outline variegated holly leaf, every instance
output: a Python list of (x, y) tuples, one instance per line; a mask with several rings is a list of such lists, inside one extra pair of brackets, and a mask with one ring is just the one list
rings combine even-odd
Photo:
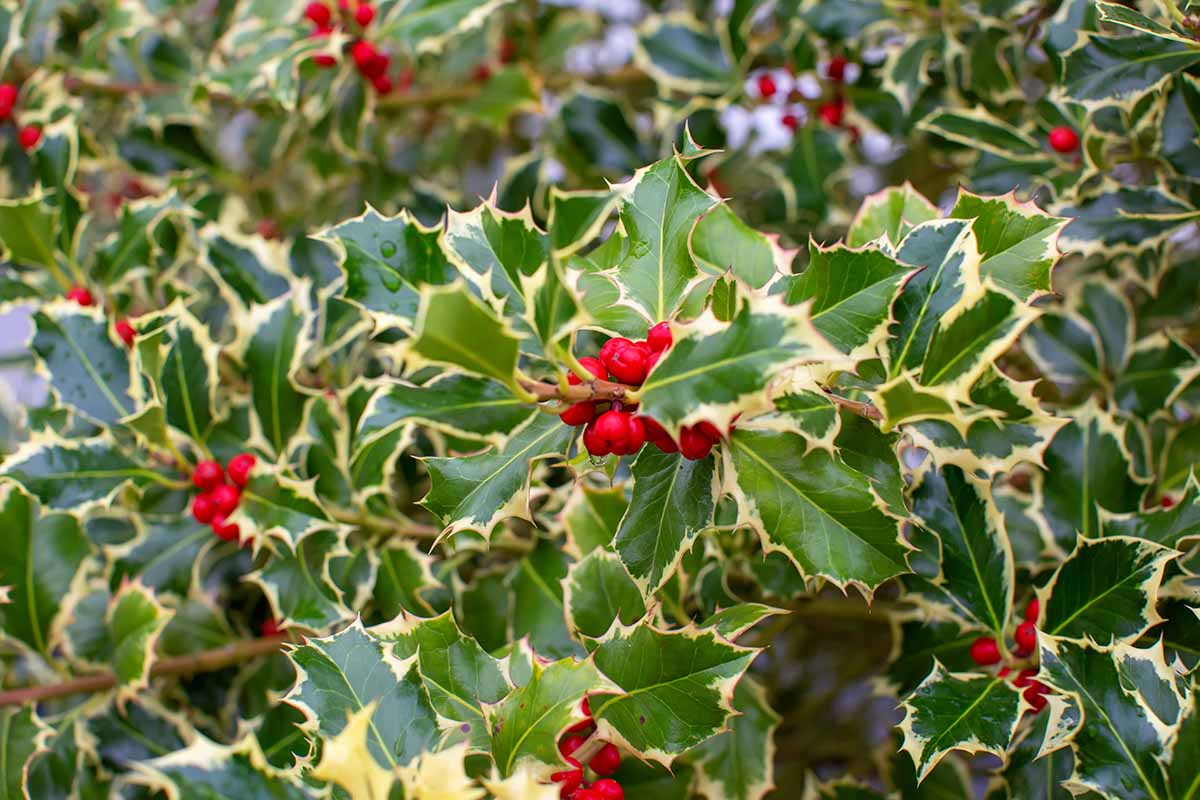
[(910, 694), (930, 673), (936, 662), (952, 672), (964, 672), (977, 668), (969, 653), (971, 645), (978, 636), (978, 631), (963, 628), (960, 622), (947, 619), (924, 619), (927, 615), (921, 614), (912, 618), (892, 620), (895, 644), (887, 674), (888, 683), (902, 696)]
[(1128, 108), (1143, 94), (1153, 89), (1173, 74), (1179, 72), (1200, 61), (1200, 51), (1192, 44), (1163, 39), (1155, 35), (1140, 33), (1124, 36), (1107, 36), (1090, 32), (1079, 46), (1065, 56), (1063, 69), (1064, 97), (1091, 108), (1114, 103)]
[(391, 645), (365, 630), (358, 619), (334, 635), (309, 639), (302, 645), (294, 647), (288, 654), (296, 669), (296, 681), (285, 699), (303, 711), (313, 729), (326, 739), (341, 734), (352, 716), (375, 704), (367, 745), (371, 755), (388, 770), (410, 763), (421, 753), (433, 747), (439, 737), (436, 716), (414, 662), (402, 660), (391, 654)]
[(774, 788), (774, 762), (775, 750), (773, 736), (782, 718), (771, 709), (763, 686), (747, 675), (735, 687), (732, 705), (737, 715), (730, 720), (729, 729), (698, 746), (688, 757), (694, 758), (698, 769), (699, 791), (707, 797), (720, 797), (732, 800), (759, 800)]
[(345, 545), (344, 532), (320, 528), (299, 536), (294, 541), (281, 537), (271, 537), (266, 540), (273, 554), (262, 568), (246, 576), (246, 580), (258, 584), (270, 602), (274, 618), (279, 625), (321, 631), (351, 618), (353, 614), (344, 604), (330, 573), (330, 559), (352, 555)]
[[(1158, 245), (1173, 231), (1188, 222), (1187, 212), (1193, 210), (1186, 203), (1158, 188), (1146, 187), (1142, 188), (1114, 188), (1057, 210), (1060, 215), (1072, 218), (1061, 234), (1059, 244), (1065, 252), (1077, 252), (1090, 255), (1105, 250), (1120, 252), (1128, 251), (1139, 252)], [(1200, 61), (1200, 50), (1195, 57)]]
[(593, 652), (593, 662), (600, 672), (617, 686), (621, 692), (600, 690), (591, 694), (589, 703), (601, 737), (626, 746), (646, 758), (668, 767), (674, 758), (724, 730), (733, 711), (731, 704), (734, 687), (759, 651), (730, 643), (710, 630), (688, 629), (669, 631), (656, 629), (648, 620), (633, 626), (614, 625)]
[(997, 640), (1002, 640), (1012, 607), (1015, 579), (1014, 562), (1002, 515), (991, 501), (987, 485), (971, 479), (960, 468), (949, 466), (937, 471), (929, 470), (912, 493), (913, 511), (923, 528), (936, 534), (940, 544), (940, 573), (918, 583), (938, 601), (948, 604), (953, 611), (972, 623), (991, 631)]
[(1115, 3), (1105, 2), (1097, 2), (1097, 9), (1101, 20), (1162, 38), (1195, 46), (1195, 40), (1175, 32), (1168, 27), (1133, 9)]
[(176, 514), (159, 517), (144, 513), (141, 535), (127, 543), (109, 549), (108, 553), (113, 565), (114, 577), (135, 578), (148, 587), (160, 593), (166, 592), (186, 597), (193, 582), (194, 571), (206, 551), (217, 541), (208, 526), (201, 525), (189, 516)]
[(638, 170), (630, 181), (618, 187), (623, 194), (619, 208), (620, 218), (629, 246), (613, 269), (613, 276), (621, 288), (621, 299), (633, 304), (653, 322), (671, 318), (699, 273), (689, 250), (689, 236), (698, 217), (717, 203), (716, 199), (699, 188), (686, 171), (680, 156), (674, 156)]
[(1118, 513), (1130, 513), (1140, 508), (1145, 486), (1135, 475), (1131, 456), (1126, 448), (1124, 427), (1113, 418), (1093, 407), (1085, 407), (1079, 411), (1077, 417), (1059, 431), (1044, 454), (1045, 472), (1038, 493), (1041, 511), (1055, 538), (1066, 549), (1073, 548), (1077, 533), (1090, 539), (1101, 532), (1100, 517), (1101, 510)]
[(1176, 685), (1177, 677), (1165, 664), (1160, 643), (1145, 651), (1123, 644), (1104, 646), (1039, 634), (1041, 669), (1036, 678), (1069, 696), (1078, 713), (1064, 715), (1072, 708), (1063, 702), (1050, 702), (1050, 730), (1064, 730), (1054, 743), (1059, 746), (1068, 743), (1075, 757), (1075, 768), (1065, 786), (1074, 792), (1084, 790), (1132, 798), (1163, 798), (1169, 796), (1161, 757), (1180, 712), (1182, 700)]
[(575, 435), (575, 429), (563, 424), (555, 415), (535, 414), (524, 427), (514, 432), (502, 448), (493, 448), (476, 456), (423, 459), (431, 478), (431, 488), (421, 502), (451, 532), (468, 529), (487, 534), (496, 522), (508, 517), (529, 518), (528, 495), (531, 472), (538, 461), (565, 455)]
[(1194, 768), (1200, 755), (1200, 713), (1196, 710), (1200, 702), (1199, 688), (1193, 679), (1188, 696), (1180, 715), (1171, 746), (1171, 757), (1167, 772), (1168, 780), (1173, 797), (1187, 798), (1195, 793), (1200, 786), (1200, 773)]
[(376, 35), (383, 41), (393, 41), (416, 54), (439, 53), (451, 42), (466, 33), (481, 26), (491, 15), (500, 11), (511, 0), (405, 0), (389, 9)]
[(982, 278), (991, 278), (998, 286), (1025, 301), (1052, 291), (1051, 271), (1060, 255), (1055, 242), (1068, 220), (1043, 213), (1034, 203), (1018, 203), (1012, 195), (997, 198), (984, 197), (961, 190), (949, 217), (974, 220), (972, 225), (982, 258), (979, 269)]
[(1195, 379), (1199, 365), (1195, 352), (1167, 333), (1160, 332), (1140, 339), (1128, 354), (1128, 360), (1111, 389), (1117, 405), (1122, 411), (1147, 418), (1171, 403), (1179, 390)]
[(849, 355), (872, 353), (885, 335), (890, 319), (890, 308), (904, 281), (914, 274), (914, 270), (877, 249), (856, 250), (840, 245), (826, 248), (810, 243), (808, 265), (800, 275), (783, 278), (784, 301), (791, 306), (812, 299), (809, 313), (817, 330), (842, 352)]
[(1023, 344), (1045, 378), (1053, 383), (1066, 395), (1089, 393), (1102, 389), (1108, 381), (1103, 351), (1097, 335), (1087, 321), (1077, 316), (1052, 311), (1045, 314), (1027, 329)]
[(61, 216), (59, 209), (47, 203), (41, 195), (22, 199), (6, 199), (0, 202), (0, 240), (3, 244), (7, 259), (22, 264), (46, 267), (53, 273), (62, 274), (56, 255), (57, 247), (56, 236)]
[(344, 728), (335, 736), (326, 738), (323, 744), (320, 762), (310, 772), (311, 778), (339, 785), (353, 798), (364, 798), (368, 800), (387, 797), (394, 782), (394, 773), (382, 767), (369, 751), (373, 716), (376, 709), (376, 701), (372, 701), (360, 710), (351, 712)]
[(239, 524), (241, 539), (265, 542), (271, 537), (285, 541), (292, 546), (310, 533), (335, 527), (315, 490), (315, 481), (300, 482), (289, 478), (280, 471), (261, 466), (255, 468), (241, 494), (241, 498), (236, 511), (228, 520)]
[(723, 448), (743, 521), (756, 528), (767, 552), (782, 551), (804, 575), (825, 577), (839, 586), (854, 585), (869, 593), (883, 581), (907, 571), (906, 546), (900, 536), (899, 522), (886, 511), (869, 477), (846, 464), (841, 458), (821, 448), (807, 451), (804, 437), (792, 433), (738, 428)]
[(52, 508), (67, 509), (106, 503), (125, 485), (141, 486), (162, 478), (158, 473), (132, 460), (108, 437), (68, 441), (49, 435), (42, 435), (21, 446), (6, 459), (0, 472), (21, 484), (44, 504)]
[(95, 261), (90, 273), (102, 284), (109, 285), (117, 283), (133, 269), (151, 266), (161, 249), (157, 235), (158, 225), (170, 216), (178, 217), (192, 213), (175, 192), (163, 196), (147, 198), (126, 203), (121, 208), (117, 228), (106, 236), (95, 249)]
[(315, 790), (309, 789), (293, 773), (276, 770), (268, 764), (252, 735), (230, 746), (220, 745), (197, 733), (195, 740), (186, 748), (151, 760), (134, 762), (129, 765), (132, 770), (129, 779), (131, 783), (147, 786), (179, 798), (238, 797), (257, 800), (307, 800), (318, 796)]
[(935, 660), (932, 672), (902, 703), (906, 713), (900, 726), (904, 739), (901, 749), (909, 753), (916, 768), (918, 780), (923, 780), (946, 755), (955, 750), (971, 754), (986, 752), (1004, 759), (1021, 717), (1022, 705), (1020, 691), (1000, 677), (969, 672), (951, 673)]
[(128, 582), (121, 587), (113, 597), (106, 616), (106, 621), (111, 647), (111, 660), (118, 685), (122, 692), (136, 693), (148, 686), (156, 643), (163, 629), (173, 614), (159, 603), (151, 590), (137, 582)]
[(849, 247), (858, 248), (886, 237), (887, 244), (894, 248), (914, 226), (939, 217), (937, 208), (907, 182), (901, 186), (888, 188), (864, 198), (846, 234), (845, 241)]
[(212, 224), (199, 233), (208, 256), (202, 263), (209, 269), (226, 296), (232, 296), (234, 304), (250, 308), (257, 305), (267, 305), (287, 294), (292, 285), (289, 279), (291, 271), (282, 244), (240, 234), (229, 227)]
[(567, 533), (567, 542), (564, 549), (580, 560), (596, 548), (608, 548), (616, 535), (629, 504), (624, 488), (620, 486), (597, 488), (580, 481), (575, 486), (563, 512), (563, 523)]
[(217, 398), (217, 391), (220, 381), (217, 370), (219, 350), (204, 326), (184, 308), (180, 307), (169, 327), (169, 344), (157, 374), (167, 423), (202, 443), (211, 425), (221, 416)]
[(1062, 784), (1071, 776), (1074, 765), (1074, 758), (1069, 748), (1062, 748), (1046, 754), (1041, 754), (1041, 748), (1048, 731), (1050, 720), (1050, 714), (1039, 714), (1033, 725), (1019, 733), (1009, 752), (1008, 762), (1000, 774), (1006, 785), (1009, 797), (1033, 800), (1070, 800), (1073, 796)]
[(722, 275), (728, 272), (749, 286), (759, 290), (783, 273), (787, 274), (792, 253), (781, 248), (774, 239), (753, 229), (740, 220), (726, 204), (719, 204), (700, 217), (692, 231), (690, 242), (692, 252), (701, 269), (711, 274)]
[(487, 201), (468, 212), (449, 211), (444, 238), (446, 253), (458, 269), (483, 296), (492, 299), (498, 308), (503, 306), (505, 317), (522, 317), (532, 312), (534, 290), (547, 278), (542, 268), (549, 262), (549, 238), (535, 224), (528, 209), (518, 213), (506, 213)]
[(428, 693), (432, 707), (443, 721), (445, 735), (442, 744), (466, 741), (472, 750), (488, 752), (489, 734), (484, 722), (481, 704), (500, 702), (513, 688), (505, 671), (505, 664), (484, 651), (475, 639), (463, 634), (449, 611), (432, 618), (422, 618), (403, 615), (388, 623), (371, 629), (370, 633), (384, 642), (393, 643), (392, 655), (404, 660), (415, 656), (417, 669)]
[(468, 375), (448, 374), (424, 385), (416, 386), (398, 380), (381, 383), (376, 390), (360, 424), (358, 434), (361, 439), (368, 440), (399, 425), (413, 422), (458, 436), (483, 439), (497, 444), (531, 414), (530, 406), (514, 395), (508, 386), (489, 379)]
[(505, 582), (510, 594), (505, 600), (512, 604), (507, 629), (508, 639), (515, 641), (527, 636), (536, 653), (555, 658), (582, 654), (583, 650), (571, 636), (566, 624), (563, 583), (568, 574), (568, 559), (560, 547), (551, 539), (539, 538), (534, 549), (510, 570)]
[(916, 226), (902, 241), (897, 251), (897, 258), (904, 263), (923, 268), (907, 282), (891, 308), (894, 321), (889, 330), (888, 357), (888, 376), (894, 378), (905, 370), (918, 368), (924, 361), (930, 341), (944, 316), (963, 296), (966, 288), (977, 284), (980, 257), (970, 223), (962, 220), (936, 220)]
[(558, 749), (558, 740), (568, 727), (585, 719), (581, 707), (583, 697), (597, 688), (611, 688), (611, 684), (604, 680), (591, 659), (579, 661), (570, 657), (547, 664), (534, 658), (528, 679), (501, 701), (483, 706), (484, 715), (491, 738), (491, 754), (502, 776), (510, 776), (522, 760), (531, 759), (547, 764), (563, 764)]
[(638, 64), (662, 86), (691, 93), (719, 93), (727, 90), (733, 79), (732, 66), (719, 38), (706, 26), (687, 16), (652, 16), (640, 30), (636, 55)]
[(26, 791), (27, 766), (39, 748), (38, 739), (44, 728), (35, 713), (34, 703), (28, 703), (21, 706), (10, 706), (0, 712), (0, 752), (4, 769), (0, 770), (0, 790), (5, 798), (19, 799), (29, 797)]
[(701, 628), (712, 628), (722, 637), (734, 642), (745, 632), (761, 621), (775, 615), (788, 612), (759, 603), (747, 602), (734, 605), (715, 612), (699, 624)]
[(1153, 510), (1114, 515), (1105, 515), (1102, 528), (1105, 536), (1135, 537), (1179, 550), (1188, 550), (1200, 536), (1200, 484), (1194, 474), (1190, 474), (1183, 496), (1169, 509), (1157, 508)]
[(648, 598), (670, 578), (683, 555), (690, 548), (696, 537), (711, 522), (714, 506), (714, 482), (715, 460), (712, 456), (697, 460), (687, 460), (677, 453), (664, 453), (651, 445), (643, 449), (632, 466), (633, 494), (611, 545), (639, 588)]
[(0, 584), (8, 587), (7, 602), (0, 606), (0, 625), (4, 638), (20, 641), (34, 651), (49, 659), (61, 631), (60, 612), (77, 579), (81, 565), (90, 553), (91, 547), (76, 518), (70, 515), (44, 513), (36, 500), (17, 484), (5, 480), (0, 486), (0, 526), (4, 530), (8, 544), (0, 550)]
[(127, 350), (114, 343), (104, 316), (99, 310), (61, 302), (48, 305), (34, 315), (36, 331), (33, 341), (33, 349), (49, 373), (50, 385), (61, 402), (100, 424), (111, 425), (139, 411), (137, 401), (132, 392), (130, 366)]
[(517, 365), (519, 338), (502, 319), (473, 296), (463, 283), (456, 283), (446, 286), (422, 287), (420, 304), (413, 337), (406, 345), (406, 360), (411, 370), (429, 364), (435, 364), (453, 367), (511, 385)]
[[(560, 258), (566, 258), (594, 240), (619, 200), (619, 193), (610, 190), (584, 191), (564, 191), (552, 186), (549, 197), (550, 214), (547, 226), (552, 251)], [(636, 138), (636, 134), (624, 119), (620, 107), (608, 101), (584, 95), (575, 95), (564, 103), (562, 116), (570, 135), (576, 130), (572, 125), (584, 121), (582, 127), (595, 136), (582, 137), (592, 142), (613, 129), (613, 119), (619, 120), (617, 126), (627, 129), (630, 139)], [(617, 173), (631, 173), (641, 162), (622, 169), (628, 156), (625, 137), (613, 149), (619, 151)], [(590, 115), (580, 107), (592, 104), (601, 111)], [(604, 156), (597, 153), (592, 162), (606, 167)]]
[(766, 391), (770, 379), (785, 368), (804, 360), (834, 360), (837, 355), (813, 326), (806, 306), (786, 306), (774, 299), (759, 299), (743, 303), (740, 312), (729, 322), (720, 322), (708, 312), (699, 320), (687, 326), (674, 326), (675, 342), (651, 371), (636, 395), (644, 413), (658, 421), (666, 429), (676, 434), (681, 426), (705, 420), (724, 430), (738, 413), (767, 410), (770, 406)]
[(295, 379), (310, 346), (311, 312), (304, 304), (303, 296), (298, 290), (263, 305), (256, 305), (242, 318), (241, 333), (242, 340), (241, 357), (251, 384), (251, 399), (254, 416), (265, 442), (277, 453), (284, 453), (288, 448), (292, 438), (301, 429), (308, 396), (299, 389)]
[(567, 578), (563, 584), (563, 602), (568, 624), (572, 631), (585, 637), (600, 638), (618, 618), (622, 624), (632, 625), (646, 613), (642, 593), (617, 555), (606, 550), (597, 548), (580, 561), (570, 566)]
[(385, 617), (394, 618), (404, 611), (417, 615), (430, 614), (432, 610), (426, 595), (441, 585), (432, 572), (433, 558), (420, 550), (414, 542), (405, 540), (391, 543), (377, 551), (380, 563), (371, 598), (374, 604)]
[(1156, 609), (1159, 588), (1167, 563), (1179, 556), (1178, 552), (1151, 542), (1126, 536), (1107, 536), (1099, 539), (1080, 538), (1075, 549), (1061, 565), (1039, 594), (1042, 599), (1040, 629), (1053, 636), (1075, 639), (1089, 639), (1095, 642), (1134, 641), (1150, 628), (1162, 621)]
[(1041, 146), (1031, 135), (992, 115), (982, 107), (971, 109), (940, 108), (932, 112), (918, 123), (920, 128), (953, 142), (1012, 161), (1041, 161), (1046, 155)]

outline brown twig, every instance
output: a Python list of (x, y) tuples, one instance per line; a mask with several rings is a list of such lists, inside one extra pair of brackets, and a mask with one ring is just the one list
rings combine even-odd
[(826, 395), (831, 402), (840, 407), (857, 415), (868, 419), (879, 420), (883, 418), (879, 409), (869, 402), (854, 401), (837, 395), (826, 389)]
[(564, 388), (552, 383), (525, 381), (521, 381), (522, 388), (534, 395), (538, 401), (558, 400), (568, 403), (574, 403), (588, 401), (614, 401), (624, 399), (634, 388), (618, 383), (597, 379)]
[[(289, 640), (287, 633), (274, 636), (236, 641), (224, 646), (192, 654), (161, 659), (152, 666), (150, 674), (154, 677), (180, 676), (219, 670), (246, 661), (278, 652), (280, 645)], [(116, 676), (110, 672), (77, 678), (58, 683), (32, 686), (0, 692), (0, 707), (26, 704), (83, 693), (93, 693), (115, 688)]]

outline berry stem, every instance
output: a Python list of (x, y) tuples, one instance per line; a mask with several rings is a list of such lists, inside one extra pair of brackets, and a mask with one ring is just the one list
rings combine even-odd
[[(289, 640), (290, 636), (285, 633), (278, 636), (241, 640), (216, 648), (192, 654), (161, 659), (151, 667), (151, 675), (155, 677), (168, 677), (215, 671), (256, 658), (273, 654), (279, 651), (280, 646)], [(108, 690), (116, 685), (116, 677), (111, 671), (51, 684), (36, 685), (0, 692), (0, 707), (26, 704), (83, 693), (94, 693)]]
[[(633, 395), (633, 389), (623, 384), (597, 379), (593, 376), (579, 385), (567, 386), (564, 390), (554, 383), (525, 380), (520, 381), (521, 388), (539, 402), (557, 400), (570, 404), (587, 401), (610, 401), (624, 399)], [(590, 375), (585, 369), (582, 374)]]
[(336, 521), (368, 530), (373, 532), (412, 538), (434, 540), (440, 535), (441, 529), (435, 526), (407, 521), (396, 520), (341, 508), (330, 507), (330, 514)]

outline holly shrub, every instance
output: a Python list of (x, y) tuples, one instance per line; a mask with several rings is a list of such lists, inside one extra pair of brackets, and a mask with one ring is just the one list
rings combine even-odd
[(0, 798), (666, 800), (670, 798), (1194, 798), (1200, 790), (1200, 485), (1192, 469), (1200, 454), (1200, 19), (1189, 0), (727, 0), (723, 2), (436, 0), (1, 1), (0, 72), (0, 288), (7, 352), (0, 496)]

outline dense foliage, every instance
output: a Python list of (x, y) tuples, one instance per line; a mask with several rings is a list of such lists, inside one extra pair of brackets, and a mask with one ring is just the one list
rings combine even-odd
[(542, 4), (484, 0), (283, 1), (0, 1), (1, 303), (32, 330), (6, 360), (49, 388), (44, 400), (7, 406), (0, 498), (0, 798), (632, 798), (1106, 797), (1187, 800), (1200, 792), (1200, 607), (1199, 356), (1200, 20), (1183, 1), (845, 0)]

